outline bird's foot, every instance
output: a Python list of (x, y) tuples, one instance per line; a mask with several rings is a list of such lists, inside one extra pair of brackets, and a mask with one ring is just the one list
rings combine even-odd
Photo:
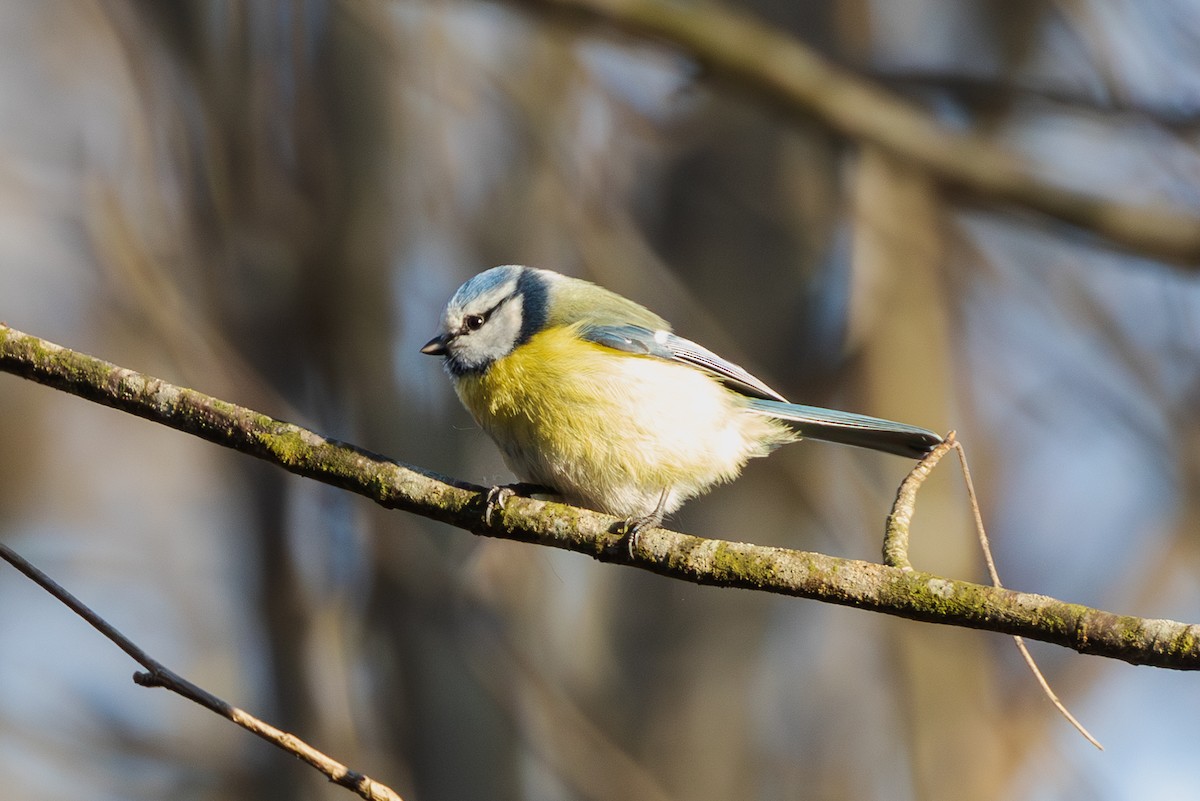
[(641, 532), (645, 530), (657, 527), (662, 523), (662, 516), (651, 513), (627, 519), (623, 524), (622, 533), (625, 538), (629, 556), (632, 560), (639, 545)]
[(528, 497), (537, 494), (553, 494), (553, 490), (542, 485), (525, 482), (519, 482), (513, 484), (497, 485), (490, 488), (487, 493), (485, 502), (484, 521), (486, 525), (491, 526), (494, 513), (498, 510), (502, 510), (509, 499), (516, 496)]
[(647, 513), (629, 518), (624, 522), (623, 531), (626, 541), (629, 557), (634, 560), (639, 543), (641, 531), (650, 529), (660, 526), (664, 518), (668, 491), (664, 489), (655, 508)]

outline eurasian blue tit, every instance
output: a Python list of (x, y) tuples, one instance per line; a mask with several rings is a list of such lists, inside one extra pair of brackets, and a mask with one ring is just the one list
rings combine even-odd
[(939, 435), (921, 428), (855, 414), (793, 404), (750, 373), (693, 342), (673, 334), (667, 322), (644, 307), (592, 283), (545, 270), (512, 265), (492, 268), (466, 281), (450, 299), (442, 317), (441, 332), (420, 350), (441, 357), (461, 402), (502, 451), (505, 462), (522, 481), (548, 488), (567, 502), (622, 517), (638, 527), (656, 525), (688, 499), (737, 476), (750, 458), (765, 456), (778, 446), (808, 437), (919, 458), (941, 442)]

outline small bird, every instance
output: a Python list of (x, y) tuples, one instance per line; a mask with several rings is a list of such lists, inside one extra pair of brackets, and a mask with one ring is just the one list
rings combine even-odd
[(746, 370), (671, 332), (670, 324), (648, 309), (598, 285), (546, 270), (508, 264), (487, 270), (466, 281), (446, 304), (439, 333), (420, 349), (423, 354), (440, 356), (463, 405), (500, 448), (507, 466), (525, 483), (550, 490), (569, 503), (625, 518), (630, 532), (658, 524), (685, 501), (737, 476), (748, 460), (805, 437), (864, 447), (918, 459), (942, 441), (937, 434), (917, 427), (844, 412), (793, 404)]

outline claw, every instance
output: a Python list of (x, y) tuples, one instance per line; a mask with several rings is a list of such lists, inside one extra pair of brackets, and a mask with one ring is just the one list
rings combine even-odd
[(493, 515), (497, 510), (502, 510), (509, 499), (515, 495), (516, 491), (510, 485), (498, 485), (490, 488), (487, 494), (485, 504), (484, 521), (486, 525), (491, 526)]
[(491, 527), (493, 515), (497, 510), (503, 510), (508, 500), (516, 495), (529, 496), (536, 494), (554, 494), (554, 490), (538, 484), (523, 482), (513, 484), (492, 486), (488, 491), (485, 502), (484, 523)]
[(661, 522), (661, 516), (657, 517), (651, 513), (626, 520), (623, 529), (623, 534), (625, 535), (629, 558), (633, 560), (640, 541), (640, 535), (643, 530), (657, 527)]
[(627, 540), (628, 553), (631, 560), (635, 559), (635, 553), (639, 545), (640, 535), (642, 531), (660, 526), (664, 517), (668, 490), (664, 489), (655, 508), (650, 512), (627, 519), (624, 525), (624, 534)]

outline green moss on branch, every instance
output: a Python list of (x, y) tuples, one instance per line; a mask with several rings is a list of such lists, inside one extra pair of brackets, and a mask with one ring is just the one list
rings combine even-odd
[(305, 428), (50, 343), (0, 324), (0, 369), (246, 453), (295, 473), (363, 495), (386, 507), (426, 516), (486, 536), (512, 539), (580, 552), (602, 561), (630, 565), (699, 584), (750, 589), (824, 601), (918, 620), (1018, 635), (1132, 663), (1179, 669), (1200, 669), (1200, 627), (1172, 621), (1123, 616), (1043, 596), (995, 588), (884, 565), (800, 551), (703, 538), (661, 529), (643, 532), (632, 554), (614, 518), (577, 508), (520, 497), (512, 498), (485, 523), (486, 488), (459, 482), (320, 435)]

